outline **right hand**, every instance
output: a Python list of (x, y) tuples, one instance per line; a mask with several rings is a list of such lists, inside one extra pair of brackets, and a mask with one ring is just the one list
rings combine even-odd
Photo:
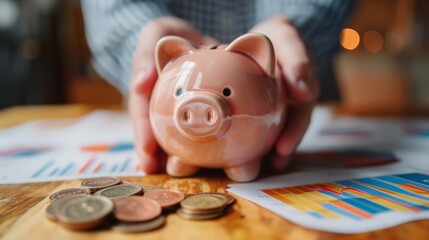
[(163, 169), (160, 168), (165, 164), (159, 159), (161, 150), (157, 143), (152, 131), (149, 119), (149, 103), (152, 91), (158, 76), (156, 69), (154, 55), (155, 47), (158, 40), (167, 35), (174, 35), (182, 37), (198, 45), (207, 45), (216, 44), (216, 41), (199, 33), (195, 28), (188, 23), (180, 19), (172, 17), (161, 17), (153, 20), (144, 26), (141, 30), (134, 55), (131, 78), (130, 91), (128, 106), (134, 128), (135, 149), (141, 162), (143, 171), (147, 173), (154, 173)]

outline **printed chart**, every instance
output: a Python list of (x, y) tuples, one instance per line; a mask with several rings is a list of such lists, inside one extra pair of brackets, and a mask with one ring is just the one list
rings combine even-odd
[(64, 120), (42, 120), (27, 123), (10, 128), (0, 130), (0, 168), (0, 184), (54, 181), (88, 178), (99, 176), (140, 176), (144, 175), (138, 158), (134, 149), (132, 125), (128, 116), (125, 112), (111, 111), (96, 111), (81, 118), (64, 122)]
[[(405, 166), (397, 162), (397, 165), (366, 168), (362, 170), (344, 170), (320, 172), (293, 173), (264, 179), (254, 183), (230, 184), (228, 191), (251, 201), (291, 221), (309, 228), (340, 233), (357, 233), (386, 228), (410, 221), (429, 218), (429, 175), (415, 172), (404, 172)], [(357, 177), (349, 179), (351, 175)], [(396, 173), (402, 169), (402, 173)]]
[(359, 221), (373, 218), (375, 215), (388, 212), (397, 211), (418, 213), (429, 209), (429, 176), (417, 173), (405, 174), (342, 181), (282, 188), (268, 189), (263, 189), (261, 191), (283, 203), (293, 207), (298, 210), (306, 213), (316, 218), (327, 218), (331, 219), (348, 218)]

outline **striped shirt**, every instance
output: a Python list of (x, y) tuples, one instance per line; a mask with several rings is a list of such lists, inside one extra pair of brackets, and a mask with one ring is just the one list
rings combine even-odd
[(318, 73), (322, 72), (325, 67), (339, 48), (338, 41), (339, 34), (345, 21), (355, 5), (355, 0), (144, 0), (140, 1), (134, 0), (82, 0), (81, 4), (83, 9), (88, 43), (93, 55), (92, 63), (97, 72), (115, 86), (124, 94), (128, 94), (132, 64), (133, 54), (141, 28), (150, 21), (155, 18), (163, 16), (174, 16), (188, 21), (197, 29), (204, 34), (226, 43), (245, 33), (255, 25), (265, 19), (277, 14), (284, 14), (299, 30), (315, 60)]

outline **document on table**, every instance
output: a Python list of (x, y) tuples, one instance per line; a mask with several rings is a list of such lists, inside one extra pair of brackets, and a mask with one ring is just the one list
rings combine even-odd
[(9, 128), (0, 130), (0, 184), (40, 182), (87, 178), (99, 176), (144, 176), (140, 163), (134, 150), (132, 126), (128, 115), (121, 111), (96, 111), (78, 119), (48, 120), (33, 121)]
[(352, 170), (339, 170), (304, 172), (288, 174), (260, 180), (252, 183), (230, 184), (228, 191), (253, 202), (279, 215), (292, 222), (314, 229), (342, 233), (358, 233), (390, 227), (409, 221), (429, 218), (429, 175), (412, 171), (400, 163), (387, 166)]

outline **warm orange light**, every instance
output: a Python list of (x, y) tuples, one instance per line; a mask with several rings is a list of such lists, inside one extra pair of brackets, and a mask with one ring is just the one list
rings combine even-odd
[(340, 39), (340, 43), (342, 47), (348, 50), (353, 50), (359, 45), (360, 39), (359, 34), (354, 29), (348, 28), (346, 28), (341, 31)]
[(364, 33), (363, 41), (364, 45), (367, 50), (374, 53), (378, 52), (383, 48), (384, 44), (384, 39), (382, 35), (379, 32), (375, 31), (368, 31)]

